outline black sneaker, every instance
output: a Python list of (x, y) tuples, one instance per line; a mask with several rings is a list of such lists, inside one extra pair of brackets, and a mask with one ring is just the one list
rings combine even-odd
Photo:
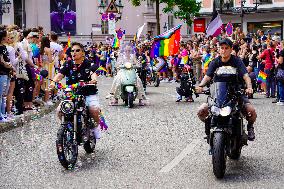
[(249, 129), (248, 127), (248, 140), (250, 141), (254, 141), (255, 138), (254, 127), (250, 127)]

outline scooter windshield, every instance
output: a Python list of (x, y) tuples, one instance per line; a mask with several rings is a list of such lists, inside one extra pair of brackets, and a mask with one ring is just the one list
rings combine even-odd
[(229, 101), (228, 99), (228, 95), (229, 89), (228, 91), (229, 85), (228, 87), (229, 83), (225, 82), (215, 82), (213, 86), (213, 90), (212, 93), (211, 93), (215, 103), (213, 104), (216, 106), (220, 108), (224, 107), (228, 102)]

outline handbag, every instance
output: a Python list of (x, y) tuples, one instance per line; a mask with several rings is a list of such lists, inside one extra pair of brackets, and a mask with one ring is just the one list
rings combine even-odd
[(19, 59), (16, 71), (16, 77), (20, 79), (29, 80), (29, 79), (26, 68), (26, 64), (20, 56)]
[(276, 75), (276, 79), (281, 82), (284, 82), (284, 70), (279, 68), (278, 69)]

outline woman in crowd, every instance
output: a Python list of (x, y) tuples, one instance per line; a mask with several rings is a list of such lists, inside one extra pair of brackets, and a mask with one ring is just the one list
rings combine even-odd
[(5, 28), (0, 28), (0, 122), (2, 122), (6, 121), (5, 114), (6, 116), (6, 110), (5, 112), (6, 106), (6, 98), (8, 91), (10, 82), (10, 78), (14, 75), (15, 75), (15, 71), (13, 67), (10, 63), (10, 61), (8, 57), (9, 55), (7, 49), (5, 45), (7, 41), (7, 32)]
[[(50, 47), (50, 41), (48, 37), (42, 37), (41, 42), (40, 53), (41, 57), (40, 59), (42, 63), (44, 68), (49, 71), (49, 76), (52, 76), (53, 68), (54, 70), (54, 65), (52, 57), (52, 53)], [(44, 97), (44, 102), (45, 102), (49, 105), (53, 104), (51, 103), (53, 102), (49, 101), (49, 92), (48, 87), (50, 83), (51, 82), (47, 79), (44, 79), (43, 86), (42, 85), (45, 94)]]

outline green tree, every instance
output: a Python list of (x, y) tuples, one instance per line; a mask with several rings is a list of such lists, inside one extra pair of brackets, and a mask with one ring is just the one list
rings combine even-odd
[[(196, 16), (198, 16), (199, 11), (201, 7), (201, 3), (196, 0), (152, 0), (156, 2), (156, 11), (157, 29), (157, 33), (159, 36), (160, 32), (160, 13), (159, 4), (161, 3), (165, 3), (166, 7), (163, 10), (164, 13), (172, 13), (176, 19), (177, 18), (178, 18), (185, 21), (188, 25), (191, 25), (192, 23), (192, 19)], [(132, 5), (136, 6), (140, 6), (141, 5), (141, 1), (147, 1), (145, 0), (131, 0)]]

